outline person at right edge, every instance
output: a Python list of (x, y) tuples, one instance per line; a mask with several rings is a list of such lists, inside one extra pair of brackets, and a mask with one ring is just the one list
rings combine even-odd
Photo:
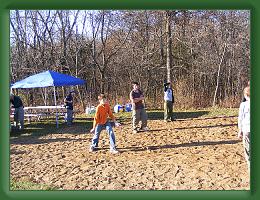
[[(246, 100), (245, 96), (244, 98), (244, 94), (243, 92), (243, 97), (242, 102), (245, 102)], [(245, 87), (250, 87), (250, 79), (247, 83), (247, 86)]]
[(174, 117), (173, 116), (173, 110), (174, 98), (173, 91), (171, 85), (171, 84), (172, 83), (168, 82), (164, 84), (164, 121), (166, 122), (175, 121)]
[(249, 175), (250, 173), (250, 88), (248, 85), (244, 90), (244, 96), (246, 100), (246, 101), (241, 103), (239, 108), (238, 125), (238, 138), (242, 139), (244, 148), (244, 152), (246, 161), (247, 161)]

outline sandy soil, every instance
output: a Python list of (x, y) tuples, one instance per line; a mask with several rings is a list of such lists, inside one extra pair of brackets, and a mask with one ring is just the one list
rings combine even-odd
[(10, 172), (13, 179), (19, 181), (24, 180), (42, 184), (47, 184), (62, 190), (249, 190), (249, 176), (247, 170), (247, 165), (245, 161), (242, 142), (237, 139), (237, 117), (229, 117), (205, 118), (196, 118), (184, 119), (166, 123), (161, 120), (149, 120), (148, 124), (151, 131), (132, 134), (130, 121), (115, 129), (117, 145), (120, 154), (115, 155), (109, 154), (109, 140), (105, 130), (101, 134), (99, 151), (92, 153), (88, 152), (89, 147), (92, 136), (84, 127), (76, 124), (71, 127), (62, 128), (59, 134), (51, 134), (43, 136), (22, 136), (10, 139)]

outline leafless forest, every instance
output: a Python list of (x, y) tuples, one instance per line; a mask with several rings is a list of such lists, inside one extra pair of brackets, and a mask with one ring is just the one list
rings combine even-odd
[[(246, 10), (175, 10), (101, 10), (97, 11), (91, 10), (12, 10), (10, 14), (10, 81), (15, 82), (33, 74), (47, 70), (51, 70), (75, 76), (87, 81), (87, 85), (75, 87), (77, 91), (77, 106), (81, 108), (96, 101), (97, 95), (101, 92), (108, 94), (111, 101), (121, 103), (124, 99), (127, 101), (132, 81), (138, 81), (145, 95), (148, 108), (162, 108), (163, 102), (163, 81), (172, 80), (176, 101), (175, 105), (179, 108), (193, 108), (214, 106), (229, 107), (237, 106), (242, 97), (242, 90), (250, 76), (250, 12)], [(47, 88), (47, 93), (41, 88), (36, 89), (16, 90), (15, 92), (23, 97), (25, 105), (34, 105), (53, 104), (53, 88)], [(64, 86), (56, 89), (60, 104), (69, 88)]]

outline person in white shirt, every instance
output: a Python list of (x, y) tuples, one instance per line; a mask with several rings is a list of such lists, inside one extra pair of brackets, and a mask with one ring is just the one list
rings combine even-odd
[(164, 84), (164, 121), (167, 122), (174, 121), (175, 119), (173, 117), (173, 108), (174, 98), (173, 91), (171, 87), (171, 83), (169, 82)]
[(246, 100), (246, 101), (241, 103), (240, 106), (239, 110), (238, 123), (238, 137), (243, 140), (244, 149), (246, 161), (247, 161), (249, 173), (250, 171), (250, 88), (249, 86), (244, 89), (244, 96)]

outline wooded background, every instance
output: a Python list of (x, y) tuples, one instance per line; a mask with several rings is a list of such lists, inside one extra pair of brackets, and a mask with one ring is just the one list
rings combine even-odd
[[(111, 104), (127, 102), (132, 88), (131, 81), (138, 81), (145, 96), (148, 109), (158, 109), (163, 107), (163, 84), (167, 79), (172, 81), (175, 97), (175, 108), (203, 108), (212, 106), (229, 107), (238, 107), (242, 97), (242, 91), (250, 77), (250, 12), (245, 10), (132, 10), (14, 10), (10, 12), (10, 83), (15, 82), (42, 71), (51, 70), (75, 76), (85, 80), (87, 85), (74, 87), (78, 91), (75, 100), (78, 107), (82, 112), (87, 105), (96, 105), (97, 95), (102, 92), (106, 93), (109, 97)], [(53, 105), (53, 88), (47, 88), (46, 94), (43, 88), (36, 89), (18, 89), (13, 92), (22, 96), (25, 105)], [(72, 88), (66, 87), (57, 87), (58, 104), (62, 104), (65, 94)]]

